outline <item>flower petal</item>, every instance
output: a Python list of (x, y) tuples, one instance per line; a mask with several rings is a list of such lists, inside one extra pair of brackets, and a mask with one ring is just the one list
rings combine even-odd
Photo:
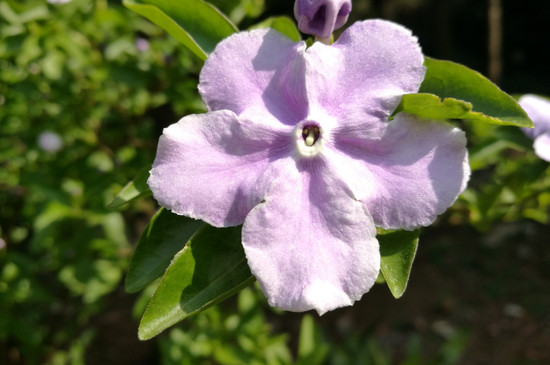
[(277, 161), (261, 180), (271, 181), (265, 193), (263, 202), (254, 208), (247, 217), (243, 226), (243, 244), (249, 264), (271, 305), (288, 311), (305, 311), (313, 308), (320, 314), (339, 307), (350, 305), (370, 289), (379, 274), (380, 257), (375, 228), (371, 217), (362, 204), (352, 198), (349, 188), (335, 177), (321, 159), (313, 159), (305, 162), (305, 167), (291, 159)]
[(206, 61), (200, 75), (199, 91), (209, 111), (227, 109), (241, 116), (248, 115), (263, 119), (267, 118), (272, 123), (277, 124), (281, 122), (288, 124), (295, 124), (307, 114), (307, 103), (305, 99), (304, 66), (303, 53), (305, 49), (305, 42), (296, 43), (275, 30), (269, 29), (259, 29), (253, 31), (236, 33), (219, 43)]
[(177, 214), (184, 215), (203, 220), (215, 226), (228, 226), (241, 224), (248, 213), (260, 200), (251, 193), (256, 180), (263, 172), (269, 164), (269, 159), (277, 159), (279, 155), (288, 155), (291, 145), (287, 138), (281, 137), (287, 134), (265, 126), (239, 119), (232, 111), (217, 111), (199, 115), (190, 115), (165, 129), (159, 141), (157, 153), (148, 182), (155, 198), (160, 204)]
[(470, 171), (468, 163), (465, 137), (463, 132), (444, 123), (426, 120), (400, 112), (388, 125), (385, 134), (379, 139), (363, 140), (359, 139), (351, 140), (348, 135), (344, 141), (339, 140), (339, 135), (334, 136), (336, 149), (342, 152), (334, 152), (328, 156), (340, 167), (338, 172), (351, 187), (357, 199), (363, 201), (372, 215), (376, 225), (386, 229), (412, 229), (430, 224), (453, 203), (466, 186)]
[(367, 122), (379, 121), (387, 118), (398, 105), (403, 94), (417, 92), (424, 77), (423, 55), (416, 39), (409, 30), (392, 22), (380, 20), (370, 20), (353, 23), (331, 47), (318, 42), (306, 50), (307, 73), (306, 80), (308, 99), (312, 104), (311, 108), (321, 108), (346, 124), (348, 120), (365, 121), (365, 116), (371, 117)]
[(531, 94), (526, 94), (519, 98), (518, 102), (528, 115), (533, 122), (535, 127), (534, 129), (528, 128), (523, 129), (528, 136), (532, 138), (535, 138), (547, 131), (550, 130), (550, 100)]
[(534, 149), (536, 154), (542, 159), (550, 162), (550, 131), (545, 132), (547, 133), (542, 134), (535, 139), (534, 144)]

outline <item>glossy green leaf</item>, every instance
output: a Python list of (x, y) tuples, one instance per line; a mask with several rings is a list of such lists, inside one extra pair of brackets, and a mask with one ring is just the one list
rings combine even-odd
[(147, 184), (147, 181), (149, 177), (149, 167), (140, 171), (133, 181), (129, 182), (115, 197), (111, 203), (106, 207), (109, 209), (117, 209), (126, 204), (139, 198), (150, 196), (152, 194)]
[(382, 233), (377, 236), (380, 244), (381, 262), (381, 270), (385, 280), (392, 294), (396, 298), (400, 298), (406, 289), (413, 261), (416, 253), (418, 242), (419, 230), (411, 231), (406, 231), (401, 230)]
[(432, 119), (449, 119), (453, 118), (468, 119), (482, 122), (523, 127), (532, 127), (533, 125), (531, 121), (515, 99), (501, 90), (494, 84), (479, 73), (459, 64), (448, 61), (437, 60), (430, 58), (426, 58), (425, 63), (427, 70), (426, 76), (421, 86), (418, 94), (412, 94), (404, 95), (402, 102), (398, 109)]
[(297, 42), (301, 40), (300, 34), (296, 26), (294, 21), (288, 17), (284, 16), (280, 16), (276, 17), (271, 17), (251, 27), (250, 29), (265, 28), (272, 28), (276, 30), (285, 35), (291, 39)]
[(135, 12), (147, 18), (165, 30), (199, 57), (204, 60), (220, 41), (238, 30), (236, 26), (224, 15), (220, 11), (210, 4), (201, 0), (180, 0), (176, 1), (164, 0), (123, 0), (124, 5)]
[(199, 228), (205, 224), (201, 221), (174, 214), (163, 208), (161, 208), (151, 220), (142, 235), (129, 265), (128, 273), (126, 279), (126, 290), (133, 293), (143, 289), (148, 284), (162, 275), (165, 271), (173, 257), (176, 253), (182, 250), (188, 240)]
[(169, 327), (181, 321), (187, 317), (203, 310), (227, 298), (253, 282), (254, 278), (250, 272), (241, 242), (241, 227), (219, 228), (203, 225), (191, 238), (184, 249), (176, 254), (161, 281), (142, 318), (138, 333), (139, 338), (143, 340), (150, 339)]

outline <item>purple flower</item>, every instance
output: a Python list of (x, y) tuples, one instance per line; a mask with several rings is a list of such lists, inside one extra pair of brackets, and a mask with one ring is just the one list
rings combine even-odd
[(148, 183), (158, 202), (175, 213), (203, 220), (216, 227), (242, 225), (242, 242), (249, 265), (272, 306), (291, 311), (317, 310), (320, 314), (338, 307), (350, 305), (370, 289), (379, 274), (380, 256), (375, 227), (412, 229), (429, 224), (452, 203), (465, 187), (469, 174), (464, 133), (444, 123), (425, 120), (402, 113), (387, 121), (404, 94), (417, 92), (424, 76), (423, 56), (416, 40), (407, 29), (388, 21), (372, 20), (353, 24), (331, 47), (318, 42), (306, 49), (305, 42), (295, 43), (274, 30), (257, 30), (235, 34), (220, 43), (206, 61), (200, 75), (199, 90), (208, 110), (206, 114), (188, 116), (164, 130)]
[(136, 39), (135, 44), (136, 47), (139, 52), (145, 52), (149, 50), (150, 46), (150, 45), (147, 39), (139, 37), (139, 38)]
[(519, 105), (523, 108), (535, 125), (535, 129), (523, 129), (524, 131), (529, 137), (534, 139), (534, 148), (535, 152), (540, 158), (550, 162), (550, 100), (531, 94), (525, 94), (519, 100)]
[(41, 149), (47, 152), (56, 152), (60, 150), (63, 146), (63, 141), (57, 133), (49, 131), (43, 131), (38, 137), (38, 144)]
[(304, 33), (313, 35), (323, 39), (328, 39), (336, 28), (337, 30), (345, 24), (351, 11), (351, 0), (295, 0), (294, 13), (297, 20), (299, 29)]

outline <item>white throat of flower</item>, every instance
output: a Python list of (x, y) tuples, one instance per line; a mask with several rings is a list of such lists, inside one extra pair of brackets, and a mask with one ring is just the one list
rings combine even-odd
[(294, 130), (294, 134), (297, 156), (304, 158), (308, 158), (316, 156), (322, 151), (325, 143), (325, 138), (323, 128), (316, 123), (308, 120), (299, 123)]

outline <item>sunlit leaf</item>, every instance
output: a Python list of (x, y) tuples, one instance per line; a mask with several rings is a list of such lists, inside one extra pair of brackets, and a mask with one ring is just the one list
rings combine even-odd
[(218, 42), (230, 35), (238, 30), (236, 26), (224, 15), (220, 11), (210, 4), (201, 0), (180, 0), (176, 1), (164, 0), (123, 0), (124, 5), (135, 12), (147, 18), (165, 30), (199, 57), (204, 60), (214, 49)]
[(149, 168), (140, 171), (133, 181), (129, 182), (115, 197), (111, 203), (106, 207), (109, 209), (117, 209), (126, 204), (139, 198), (150, 196), (152, 194), (147, 184), (147, 181), (149, 177)]
[(8, 22), (14, 24), (22, 24), (47, 18), (49, 14), (47, 6), (40, 4), (26, 4), (29, 6), (24, 6), (25, 11), (17, 12), (12, 9), (7, 1), (2, 1), (0, 4), (0, 17), (2, 17)]
[(280, 16), (276, 17), (271, 17), (251, 27), (251, 29), (262, 28), (272, 28), (276, 30), (285, 35), (294, 41), (300, 41), (301, 37), (299, 32), (296, 26), (294, 21), (288, 17), (284, 16)]
[(408, 281), (413, 261), (416, 253), (418, 242), (419, 230), (411, 231), (405, 231), (401, 230), (397, 231), (383, 232), (377, 236), (380, 244), (381, 262), (381, 270), (385, 280), (392, 294), (396, 298), (400, 298), (403, 294), (406, 288)]
[(143, 340), (149, 339), (157, 335), (167, 328), (179, 322), (189, 316), (199, 312), (227, 298), (253, 282), (254, 278), (250, 272), (241, 242), (241, 227), (217, 228), (205, 225), (193, 235), (183, 250), (176, 254), (161, 281), (141, 321), (138, 333), (139, 338)]
[(442, 99), (435, 95), (424, 93), (419, 93), (417, 94), (408, 94), (404, 95), (398, 111), (404, 111), (430, 119), (463, 119), (467, 117), (473, 108), (472, 104), (464, 101), (450, 98)]
[(427, 72), (418, 94), (411, 94), (405, 95), (397, 111), (404, 111), (431, 119), (467, 119), (487, 123), (527, 127), (534, 126), (531, 121), (515, 99), (501, 90), (494, 84), (479, 73), (459, 64), (448, 61), (437, 60), (430, 58), (426, 58), (425, 63), (427, 67)]
[(142, 235), (130, 263), (128, 273), (126, 279), (126, 290), (129, 292), (136, 292), (142, 289), (151, 282), (161, 276), (169, 265), (174, 255), (181, 250), (189, 239), (204, 223), (201, 221), (174, 214), (163, 208), (162, 207), (151, 220)]

